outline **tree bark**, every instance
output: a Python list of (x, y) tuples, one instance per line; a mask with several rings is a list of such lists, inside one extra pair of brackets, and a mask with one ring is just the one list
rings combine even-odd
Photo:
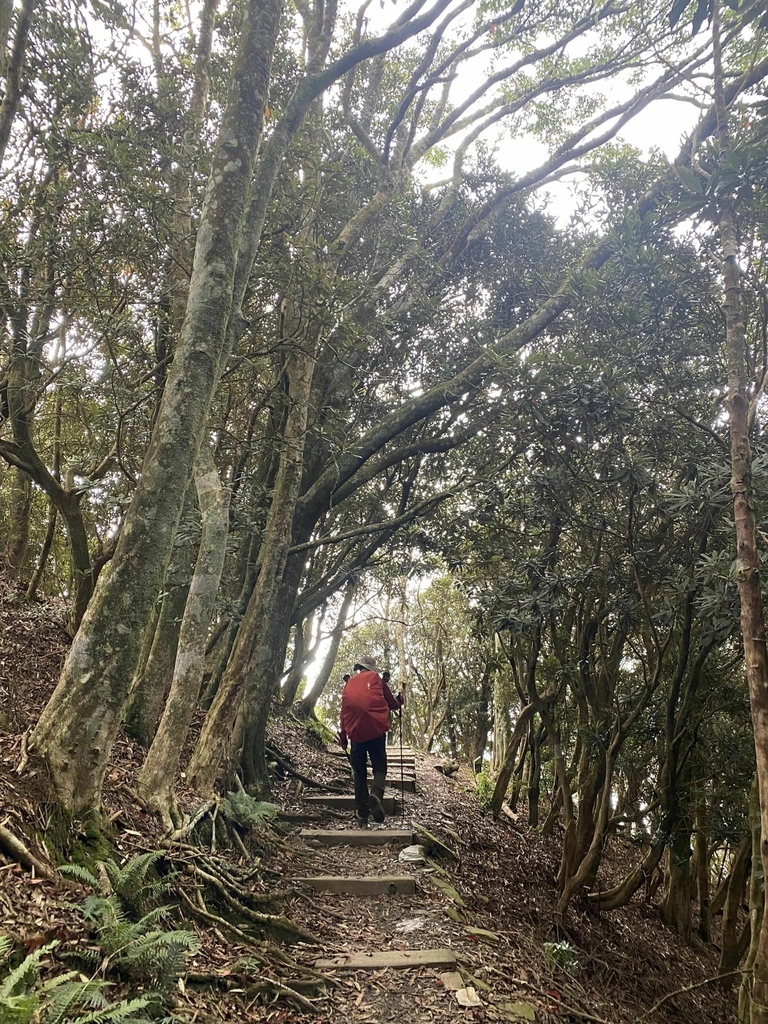
[(311, 690), (305, 695), (300, 704), (300, 713), (307, 718), (313, 713), (318, 700), (325, 690), (335, 666), (339, 648), (344, 632), (349, 611), (355, 592), (355, 585), (352, 581), (347, 587), (335, 626), (332, 635), (328, 651), (321, 670), (317, 677)]
[(10, 471), (11, 482), (10, 513), (10, 534), (5, 544), (3, 555), (7, 567), (14, 573), (20, 573), (25, 563), (29, 541), (32, 494), (31, 480), (28, 475), (18, 468), (12, 467)]
[(753, 979), (752, 975), (754, 962), (760, 940), (765, 896), (765, 879), (761, 857), (761, 845), (762, 839), (760, 798), (757, 777), (755, 777), (750, 790), (749, 803), (749, 818), (752, 850), (751, 871), (749, 886), (749, 912), (750, 942), (742, 973), (738, 999), (738, 1016), (739, 1024), (749, 1024), (750, 1006), (750, 996)]
[(293, 534), (293, 521), (301, 478), (308, 410), (315, 356), (314, 348), (306, 351), (296, 347), (287, 358), (286, 372), (289, 382), (290, 407), (284, 430), (283, 443), (273, 498), (262, 544), (262, 555), (258, 579), (242, 622), (230, 661), (206, 719), (189, 771), (193, 784), (203, 795), (212, 792), (222, 764), (230, 773), (235, 767), (230, 724), (242, 712), (244, 716), (246, 742), (255, 745), (255, 761), (251, 787), (258, 791), (268, 790), (268, 779), (261, 740), (277, 679), (274, 674), (276, 657), (284, 657), (284, 649), (278, 653), (275, 632), (275, 613)]
[[(39, 0), (24, 0), (18, 13), (13, 47), (7, 62), (5, 91), (0, 109), (0, 164), (4, 158), (22, 91), (22, 77), (31, 21)], [(10, 20), (10, 4), (3, 3), (3, 29), (7, 37)]]
[(662, 917), (665, 923), (676, 931), (685, 939), (689, 938), (691, 923), (691, 878), (690, 865), (691, 859), (690, 832), (683, 819), (675, 831), (667, 852), (666, 886), (662, 906)]
[(128, 511), (110, 572), (102, 574), (97, 592), (67, 658), (59, 683), (31, 736), (31, 746), (46, 760), (57, 796), (64, 809), (77, 816), (99, 806), (104, 773), (124, 709), (141, 638), (163, 578), (217, 380), (227, 356), (227, 340), (241, 231), (262, 127), (272, 57), (281, 15), (280, 0), (250, 0), (245, 11), (230, 97), (225, 110), (199, 226), (185, 321), (162, 398), (141, 477)]
[(202, 529), (198, 558), (184, 611), (170, 692), (155, 736), (139, 776), (139, 792), (161, 816), (167, 828), (174, 823), (173, 787), (182, 751), (199, 696), (205, 662), (206, 642), (225, 561), (228, 530), (229, 492), (223, 489), (210, 448), (204, 444), (201, 448), (195, 478), (198, 500), (202, 517)]
[[(741, 629), (755, 743), (757, 776), (759, 785), (762, 829), (761, 854), (763, 874), (768, 870), (768, 653), (762, 600), (752, 474), (752, 455), (749, 437), (749, 396), (745, 360), (746, 342), (736, 217), (732, 201), (728, 196), (722, 196), (719, 203), (719, 228), (722, 254), (724, 293), (723, 309), (726, 333), (726, 352), (729, 378), (726, 405), (729, 416), (731, 471)], [(730, 152), (730, 138), (722, 62), (719, 0), (713, 0), (713, 47), (715, 107), (720, 161), (726, 162)], [(753, 1024), (766, 1024), (768, 1020), (768, 917), (764, 909), (760, 933), (754, 959), (752, 987), (750, 995), (750, 1019)]]
[[(183, 539), (175, 545), (171, 563), (165, 575), (162, 598), (156, 621), (152, 622), (152, 635), (150, 640), (147, 629), (148, 650), (140, 653), (141, 666), (137, 665), (124, 718), (125, 727), (128, 735), (148, 749), (152, 743), (172, 682), (182, 620), (189, 593), (195, 557), (195, 545), (191, 539)], [(183, 515), (185, 520), (194, 521), (196, 513), (192, 494), (188, 491)]]
[(723, 914), (721, 933), (721, 953), (718, 968), (724, 987), (731, 988), (734, 983), (733, 971), (737, 968), (740, 959), (738, 922), (740, 909), (743, 901), (745, 883), (750, 868), (752, 844), (751, 837), (745, 837), (738, 846), (729, 880)]

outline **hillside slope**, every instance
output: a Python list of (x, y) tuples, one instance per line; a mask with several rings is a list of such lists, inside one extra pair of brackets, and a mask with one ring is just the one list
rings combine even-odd
[[(323, 847), (298, 835), (301, 829), (354, 829), (350, 812), (307, 806), (302, 797), (319, 789), (298, 778), (352, 792), (346, 763), (314, 734), (289, 716), (274, 720), (269, 741), (276, 751), (274, 797), (280, 815), (241, 796), (206, 808), (195, 828), (169, 842), (134, 792), (142, 750), (123, 737), (117, 747), (105, 790), (105, 810), (112, 838), (99, 854), (122, 865), (146, 851), (161, 851), (150, 869), (164, 880), (165, 928), (194, 932), (196, 945), (168, 975), (126, 963), (122, 950), (104, 955), (105, 929), (82, 909), (94, 889), (81, 878), (39, 877), (57, 858), (56, 847), (94, 867), (92, 836), (84, 833), (66, 839), (52, 831), (44, 777), (26, 757), (26, 734), (54, 684), (68, 640), (55, 621), (56, 607), (40, 602), (27, 606), (8, 579), (0, 578), (0, 931), (16, 940), (9, 965), (53, 941), (59, 945), (40, 956), (39, 981), (24, 982), (29, 991), (73, 966), (85, 976), (110, 982), (109, 999), (130, 998), (162, 987), (165, 1009), (185, 1021), (432, 1021), (465, 1019), (611, 1022), (669, 1021), (724, 1022), (734, 1019), (734, 996), (716, 984), (717, 950), (693, 951), (662, 925), (656, 907), (640, 900), (623, 911), (599, 917), (577, 903), (569, 921), (568, 945), (559, 945), (551, 927), (560, 840), (529, 832), (523, 821), (496, 823), (479, 808), (468, 771), (449, 779), (437, 771), (438, 758), (416, 755), (417, 793), (406, 795), (403, 810), (389, 824), (397, 828), (425, 827), (457, 855), (435, 855), (423, 869), (398, 863), (399, 845), (355, 849), (347, 846)], [(444, 967), (339, 971), (316, 968), (316, 960), (347, 953), (445, 948), (455, 952), (464, 985), (472, 988), (480, 1005), (464, 1008), (441, 977)], [(316, 892), (293, 879), (310, 875), (396, 875), (415, 874), (414, 895), (348, 896)], [(182, 794), (182, 805), (191, 813), (199, 805), (192, 794)], [(106, 873), (95, 867), (99, 887)]]

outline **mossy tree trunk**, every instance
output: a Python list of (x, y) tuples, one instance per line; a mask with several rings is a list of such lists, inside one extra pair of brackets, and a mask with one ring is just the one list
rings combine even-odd
[(278, 0), (250, 0), (245, 10), (230, 95), (224, 114), (199, 225), (185, 321), (159, 408), (140, 480), (128, 511), (110, 570), (103, 577), (67, 659), (59, 682), (31, 737), (32, 747), (46, 760), (58, 798), (65, 809), (77, 815), (99, 806), (104, 773), (125, 705), (141, 639), (164, 576), (219, 373), (226, 358), (240, 239), (262, 126), (273, 52), (282, 10)]
[(234, 770), (236, 752), (233, 748), (231, 724), (242, 712), (247, 743), (255, 743), (257, 762), (251, 784), (254, 789), (268, 788), (263, 746), (252, 732), (253, 723), (265, 726), (270, 702), (275, 691), (287, 640), (287, 628), (282, 639), (276, 635), (276, 626), (291, 620), (282, 608), (278, 618), (279, 599), (293, 534), (294, 515), (301, 480), (309, 401), (315, 357), (314, 345), (309, 351), (296, 347), (288, 356), (286, 365), (290, 407), (285, 426), (280, 460), (271, 507), (263, 539), (258, 579), (241, 624), (231, 657), (206, 720), (189, 769), (190, 778), (201, 793), (212, 793), (222, 764), (229, 773)]
[[(181, 624), (189, 593), (195, 553), (195, 548), (190, 539), (179, 540), (178, 533), (172, 560), (165, 575), (164, 591), (147, 658), (134, 677), (124, 718), (127, 734), (148, 749), (152, 743), (170, 689), (178, 647)], [(190, 502), (189, 513), (194, 512)]]
[(202, 519), (201, 539), (197, 561), (183, 616), (170, 691), (153, 741), (139, 776), (139, 792), (160, 814), (167, 828), (174, 823), (173, 787), (182, 750), (198, 700), (204, 670), (206, 643), (225, 560), (228, 529), (229, 492), (222, 487), (213, 456), (205, 443), (201, 446), (195, 482)]

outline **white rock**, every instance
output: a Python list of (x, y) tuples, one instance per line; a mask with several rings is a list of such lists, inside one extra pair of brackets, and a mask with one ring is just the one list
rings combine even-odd
[(399, 862), (426, 865), (426, 851), (424, 846), (416, 844), (406, 847), (401, 850), (398, 858)]

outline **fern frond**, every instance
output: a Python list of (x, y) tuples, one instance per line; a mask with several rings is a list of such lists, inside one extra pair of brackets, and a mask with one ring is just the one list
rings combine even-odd
[(105, 1009), (111, 1005), (103, 994), (103, 989), (111, 985), (101, 979), (80, 980), (74, 981), (71, 974), (66, 982), (61, 979), (54, 979), (60, 982), (49, 994), (45, 1001), (45, 1024), (67, 1024), (74, 1019), (72, 1011), (83, 1009)]
[(89, 885), (95, 890), (100, 891), (101, 887), (99, 880), (93, 873), (81, 865), (75, 864), (66, 864), (59, 867), (59, 871), (66, 876)]
[(140, 997), (130, 1000), (123, 1000), (117, 1004), (113, 1004), (105, 1008), (98, 1009), (77, 1018), (70, 1024), (108, 1024), (123, 1024), (123, 1022), (130, 1022), (130, 1024), (154, 1024), (149, 1018), (137, 1016), (138, 1012), (148, 1007), (152, 1001), (147, 997)]
[(167, 992), (185, 970), (189, 958), (198, 948), (198, 943), (195, 935), (189, 931), (176, 930), (165, 932), (155, 931), (146, 933), (126, 948), (117, 961), (119, 966), (136, 976), (153, 982), (161, 993)]
[(279, 809), (276, 805), (263, 801), (258, 801), (244, 791), (227, 792), (226, 797), (221, 799), (219, 804), (220, 810), (224, 817), (243, 827), (256, 827), (263, 821), (274, 817)]
[(7, 959), (12, 951), (14, 946), (14, 942), (8, 935), (0, 933), (0, 961)]
[(0, 997), (0, 1021), (4, 1024), (30, 1024), (39, 1010), (39, 1002), (34, 994), (26, 993), (21, 995), (10, 997)]
[(15, 990), (28, 981), (31, 976), (36, 975), (38, 967), (44, 956), (59, 944), (58, 940), (54, 940), (28, 955), (21, 964), (8, 974), (0, 988), (0, 999), (6, 999), (18, 994)]

